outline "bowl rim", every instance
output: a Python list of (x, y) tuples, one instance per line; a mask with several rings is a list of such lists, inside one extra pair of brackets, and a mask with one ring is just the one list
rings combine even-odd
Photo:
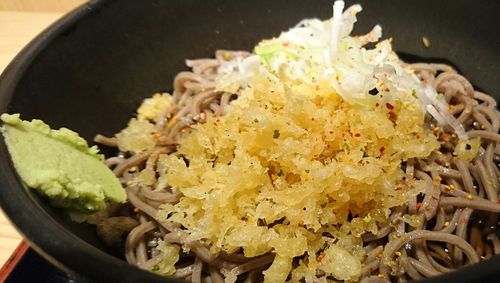
[[(182, 282), (171, 278), (162, 277), (130, 265), (125, 261), (119, 259), (91, 245), (73, 234), (52, 218), (42, 207), (32, 200), (14, 167), (3, 138), (0, 138), (0, 147), (0, 205), (9, 220), (34, 250), (57, 267), (66, 272), (74, 274), (79, 274), (96, 282), (106, 281), (137, 282)], [(7, 66), (0, 76), (0, 112), (7, 112), (9, 103), (21, 79), (39, 54), (55, 39), (69, 30), (82, 19), (100, 10), (107, 0), (92, 0), (81, 5), (65, 15), (46, 28), (26, 45)], [(18, 209), (19, 207), (29, 207), (30, 211)], [(72, 256), (76, 260), (67, 260)], [(108, 270), (102, 273), (103, 267)]]
[[(96, 282), (106, 281), (135, 282), (183, 282), (172, 278), (162, 277), (135, 267), (95, 247), (81, 239), (67, 230), (50, 216), (42, 207), (32, 200), (15, 169), (10, 158), (3, 138), (0, 138), (0, 205), (11, 222), (33, 249), (54, 265), (66, 272), (80, 274)], [(8, 65), (0, 76), (0, 112), (6, 112), (9, 104), (18, 84), (37, 56), (55, 39), (69, 30), (82, 19), (101, 9), (108, 0), (92, 0), (83, 4), (62, 17), (45, 29), (25, 46)], [(480, 282), (487, 278), (492, 278), (499, 273), (497, 269), (500, 264), (500, 254), (480, 263), (465, 267), (452, 272), (424, 280), (428, 283), (447, 282)], [(30, 210), (19, 210), (19, 207), (30, 207)], [(76, 260), (67, 260), (73, 256)]]

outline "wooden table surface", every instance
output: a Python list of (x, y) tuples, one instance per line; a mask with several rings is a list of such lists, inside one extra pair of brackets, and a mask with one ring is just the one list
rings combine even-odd
[[(63, 12), (53, 13), (27, 12), (8, 11), (0, 11), (0, 74), (8, 64), (21, 49), (35, 36), (45, 28), (63, 15)], [(0, 209), (0, 267), (8, 259), (10, 255), (18, 245), (22, 238), (16, 230), (12, 226)]]

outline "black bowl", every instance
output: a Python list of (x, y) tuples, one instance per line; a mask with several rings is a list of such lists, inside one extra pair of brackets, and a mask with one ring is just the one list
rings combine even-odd
[[(0, 112), (21, 113), (24, 119), (41, 118), (54, 127), (66, 126), (77, 131), (90, 141), (96, 133), (112, 134), (122, 128), (142, 99), (156, 92), (172, 89), (173, 75), (184, 69), (184, 58), (211, 57), (216, 49), (249, 49), (261, 39), (275, 35), (307, 17), (330, 18), (332, 1), (271, 1), (267, 0), (241, 1), (219, 0), (215, 1), (121, 0), (97, 0), (80, 7), (53, 25), (31, 42), (13, 61), (0, 77)], [(385, 37), (393, 37), (395, 49), (407, 60), (440, 61), (451, 62), (478, 87), (497, 98), (500, 93), (500, 18), (497, 13), (500, 9), (500, 2), (486, 1), (381, 1), (361, 1), (365, 10), (360, 16), (355, 32), (365, 32), (378, 23), (383, 26)], [(126, 264), (119, 254), (106, 248), (97, 237), (91, 227), (70, 222), (57, 211), (51, 208), (32, 191), (23, 186), (13, 167), (2, 139), (0, 143), (0, 204), (10, 218), (37, 251), (66, 271), (76, 272), (97, 282), (165, 282), (170, 280), (137, 269)], [(427, 282), (497, 282), (500, 277), (500, 256)], [(426, 49), (420, 41), (424, 35), (430, 40), (430, 47)]]

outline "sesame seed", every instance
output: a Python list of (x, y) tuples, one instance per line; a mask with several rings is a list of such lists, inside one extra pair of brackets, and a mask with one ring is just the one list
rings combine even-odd
[(429, 48), (430, 46), (430, 42), (428, 38), (424, 36), (423, 38), (422, 36), (422, 42), (425, 48)]

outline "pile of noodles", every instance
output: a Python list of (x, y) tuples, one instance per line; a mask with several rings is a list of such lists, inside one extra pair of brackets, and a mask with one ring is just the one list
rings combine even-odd
[[(450, 113), (460, 121), (470, 138), (480, 138), (481, 144), (478, 153), (470, 163), (457, 158), (455, 152), (458, 139), (451, 129), (438, 127), (433, 119), (429, 119), (428, 126), (440, 140), (441, 148), (426, 159), (412, 159), (402, 165), (407, 174), (428, 183), (429, 187), (438, 188), (429, 194), (420, 194), (405, 205), (392, 210), (388, 226), (381, 228), (376, 235), (368, 233), (362, 236), (366, 256), (363, 266), (360, 281), (365, 282), (418, 280), (434, 276), (487, 259), (500, 252), (500, 243), (497, 236), (499, 183), (500, 141), (499, 129), (500, 117), (494, 98), (474, 89), (468, 80), (446, 65), (419, 63), (411, 65), (419, 78), (444, 96), (450, 107)], [(129, 202), (134, 208), (115, 208), (109, 217), (98, 223), (102, 234), (106, 234), (106, 230), (126, 230), (135, 225), (127, 236), (125, 246), (126, 260), (132, 264), (151, 271), (155, 255), (154, 249), (160, 240), (171, 243), (185, 243), (182, 227), (158, 222), (156, 218), (159, 205), (166, 203), (176, 203), (181, 196), (167, 189), (159, 192), (147, 187), (138, 188), (130, 182), (135, 172), (148, 167), (154, 168), (159, 154), (176, 154), (176, 146), (179, 140), (188, 135), (192, 124), (200, 122), (209, 115), (222, 116), (235, 94), (215, 91), (215, 80), (220, 63), (235, 56), (247, 56), (245, 52), (218, 51), (214, 59), (187, 60), (188, 65), (193, 71), (179, 73), (174, 80), (173, 103), (163, 110), (156, 123), (156, 128), (164, 130), (164, 135), (159, 138), (154, 150), (127, 156), (122, 153), (106, 160), (127, 189)], [(258, 282), (262, 280), (262, 271), (269, 267), (275, 256), (271, 253), (253, 258), (246, 258), (241, 252), (212, 254), (204, 242), (196, 241), (187, 243), (189, 251), (178, 250), (180, 258), (173, 277), (194, 282), (224, 282), (223, 270), (232, 270), (240, 282)], [(117, 147), (116, 138), (108, 138), (98, 135), (95, 142)], [(417, 216), (416, 227), (409, 226), (401, 217), (406, 214)], [(127, 214), (138, 222), (130, 221), (123, 221)], [(318, 278), (324, 275), (317, 271)]]
[[(128, 195), (128, 204), (120, 206), (113, 205), (89, 218), (88, 222), (97, 225), (97, 231), (107, 243), (121, 247), (128, 262), (140, 268), (192, 282), (330, 282), (358, 280), (362, 282), (406, 282), (439, 275), (489, 258), (500, 252), (498, 236), (500, 139), (500, 117), (494, 98), (474, 89), (470, 82), (448, 65), (420, 63), (408, 65), (401, 62), (392, 51), (389, 40), (379, 42), (374, 50), (362, 49), (369, 42), (376, 42), (381, 35), (381, 28), (377, 26), (365, 36), (349, 37), (352, 26), (361, 7), (355, 4), (342, 15), (343, 1), (332, 21), (304, 20), (295, 28), (271, 40), (261, 42), (255, 49), (255, 54), (243, 51), (217, 51), (214, 59), (186, 60), (191, 71), (181, 72), (175, 77), (173, 95), (158, 94), (145, 101), (127, 127), (114, 137), (97, 136), (94, 141), (119, 149), (117, 155), (105, 161), (120, 179)], [(215, 237), (222, 232), (199, 231), (219, 223), (205, 220), (202, 214), (213, 208), (207, 199), (214, 196), (199, 190), (203, 182), (199, 175), (188, 173), (190, 165), (206, 171), (216, 167), (217, 158), (224, 166), (236, 162), (235, 151), (198, 160), (196, 153), (207, 154), (195, 146), (191, 146), (191, 158), (183, 148), (191, 137), (198, 135), (200, 143), (213, 145), (218, 136), (207, 134), (210, 124), (241, 117), (232, 115), (235, 106), (250, 100), (243, 86), (260, 71), (266, 73), (262, 85), (277, 79), (305, 82), (319, 90), (318, 76), (332, 84), (336, 94), (335, 99), (346, 103), (367, 105), (384, 96), (373, 92), (375, 78), (380, 84), (375, 87), (386, 90), (387, 96), (380, 100), (389, 110), (382, 107), (382, 119), (374, 122), (400, 123), (392, 112), (394, 105), (387, 102), (393, 90), (396, 98), (410, 105), (424, 106), (425, 117), (416, 115), (423, 126), (413, 125), (421, 130), (407, 134), (427, 144), (413, 146), (419, 154), (393, 159), (386, 156), (399, 152), (384, 152), (384, 146), (371, 152), (358, 152), (359, 160), (366, 156), (375, 162), (391, 164), (403, 183), (416, 182), (426, 188), (405, 195), (406, 201), (391, 202), (392, 194), (376, 190), (395, 192), (394, 175), (375, 175), (394, 177), (381, 183), (359, 182), (359, 187), (326, 183), (345, 198), (328, 200), (332, 195), (317, 193), (315, 206), (328, 211), (333, 218), (344, 222), (317, 221), (319, 213), (306, 211), (294, 220), (285, 217), (273, 219), (273, 223), (267, 223), (265, 218), (249, 220), (239, 214), (219, 216), (232, 217), (239, 223), (252, 223), (245, 232), (236, 231), (236, 246)], [(261, 236), (253, 232), (274, 230), (282, 226), (287, 233), (303, 236), (303, 245), (315, 246), (306, 252), (290, 244), (281, 243), (281, 252), (273, 245), (264, 245), (252, 249), (252, 238)], [(274, 170), (275, 166), (254, 156), (257, 163), (264, 162), (258, 173), (274, 191), (275, 180), (285, 179), (289, 186), (309, 176)], [(329, 232), (342, 230), (345, 223), (353, 223), (351, 228), (366, 220), (372, 228), (364, 227), (356, 233), (346, 232), (356, 247), (348, 251), (340, 236)], [(251, 161), (239, 165), (240, 171), (225, 174), (240, 174), (239, 180), (245, 180)], [(362, 208), (370, 205), (370, 193), (379, 197), (371, 205), (393, 203), (382, 208)], [(299, 89), (311, 95), (300, 98), (315, 100), (314, 92), (298, 83)], [(280, 128), (269, 133), (273, 147), (280, 136)], [(389, 214), (376, 220), (370, 214), (377, 209)], [(176, 173), (176, 184), (189, 183), (183, 188), (175, 187), (169, 178)], [(230, 199), (236, 207), (245, 205), (241, 190), (237, 206), (235, 198)], [(390, 137), (398, 144), (405, 134), (400, 132)], [(324, 162), (313, 155), (302, 155), (311, 160), (303, 162)], [(299, 217), (308, 213), (312, 217), (305, 223)], [(359, 203), (348, 201), (352, 197), (365, 199)], [(274, 93), (263, 99), (276, 99), (279, 94)], [(332, 64), (336, 64), (337, 75), (332, 75)], [(372, 167), (385, 174), (384, 166)], [(346, 153), (350, 151), (343, 134), (345, 148)], [(332, 116), (322, 115), (325, 123)], [(315, 184), (305, 188), (315, 191)], [(241, 132), (241, 128), (233, 127), (232, 131)], [(261, 191), (255, 183), (251, 189)], [(329, 150), (330, 156), (340, 151)], [(235, 231), (244, 226), (231, 226)], [(230, 181), (225, 184), (226, 188), (234, 184)], [(296, 130), (310, 133), (307, 128)], [(194, 181), (199, 183), (186, 190)], [(216, 212), (224, 215), (223, 207)], [(195, 219), (203, 219), (204, 223), (197, 223)], [(273, 196), (280, 195), (277, 188)], [(362, 166), (356, 173), (362, 174)], [(211, 175), (217, 184), (217, 176)], [(359, 137), (360, 133), (349, 134)]]

